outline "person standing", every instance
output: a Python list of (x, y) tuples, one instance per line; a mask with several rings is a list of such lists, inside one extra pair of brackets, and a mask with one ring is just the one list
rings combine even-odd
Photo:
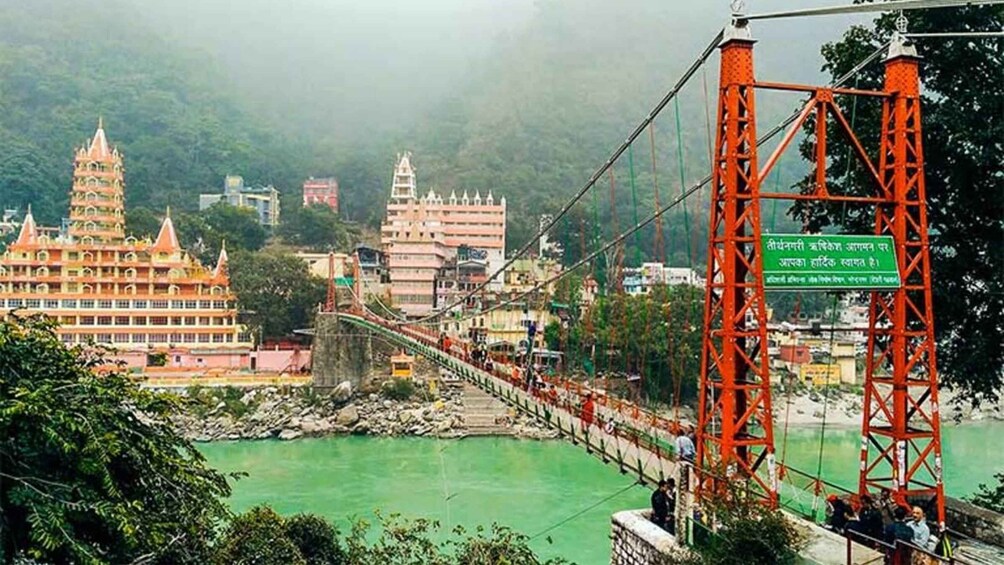
[(913, 506), (911, 512), (911, 520), (906, 524), (911, 528), (913, 535), (911, 542), (914, 545), (922, 549), (927, 550), (930, 537), (930, 529), (926, 522), (926, 517), (922, 508), (918, 506)]
[(595, 415), (595, 404), (591, 393), (587, 393), (581, 409), (581, 414), (582, 430), (586, 431), (593, 423)]
[(652, 508), (651, 521), (661, 528), (668, 531), (667, 521), (670, 514), (670, 499), (668, 494), (669, 486), (666, 480), (659, 480), (658, 487), (653, 493), (650, 500)]
[(679, 459), (693, 462), (696, 454), (695, 445), (688, 435), (686, 435), (683, 431), (679, 431), (676, 440), (676, 451)]

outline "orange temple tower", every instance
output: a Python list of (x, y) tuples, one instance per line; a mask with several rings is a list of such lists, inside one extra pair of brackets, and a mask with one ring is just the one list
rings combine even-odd
[(233, 367), (246, 366), (252, 344), (249, 336), (237, 320), (235, 298), (230, 289), (225, 248), (213, 270), (205, 268), (182, 248), (168, 212), (155, 241), (127, 236), (124, 219), (124, 170), (122, 154), (109, 144), (100, 121), (92, 140), (75, 152), (68, 227), (63, 234), (37, 227), (29, 207), (18, 237), (0, 259), (0, 315), (13, 311), (44, 313), (61, 323), (57, 331), (66, 345), (96, 343), (114, 348), (114, 356), (132, 366), (146, 366), (149, 353), (166, 353), (169, 366)]

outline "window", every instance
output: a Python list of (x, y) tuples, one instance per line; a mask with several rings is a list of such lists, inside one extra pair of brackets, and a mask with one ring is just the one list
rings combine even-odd
[(183, 309), (184, 307), (184, 301), (176, 300), (172, 300), (170, 304), (172, 309)]
[(112, 343), (112, 335), (107, 333), (97, 334), (96, 342), (108, 344)]
[(130, 306), (130, 301), (128, 300), (116, 300), (115, 305), (116, 309), (128, 309)]
[(133, 325), (142, 326), (148, 325), (147, 324), (147, 320), (146, 316), (134, 316), (133, 319)]
[(177, 333), (173, 333), (171, 334), (170, 335), (170, 341), (174, 343), (178, 343), (182, 341), (182, 339), (181, 334)]
[(196, 309), (198, 306), (198, 301), (194, 300), (187, 300), (189, 301), (185, 301), (184, 305), (185, 309)]
[(112, 316), (98, 316), (97, 319), (97, 324), (100, 325), (104, 326), (111, 325), (112, 323)]
[(186, 343), (194, 343), (196, 338), (196, 337), (194, 333), (187, 333), (183, 334), (183, 341)]
[(150, 334), (149, 339), (149, 343), (167, 343), (168, 336), (164, 334)]
[(27, 299), (25, 303), (25, 307), (30, 308), (38, 309), (41, 305), (41, 303), (40, 299)]
[(50, 309), (54, 309), (59, 307), (59, 300), (49, 299), (44, 300), (45, 308)]
[(64, 325), (75, 325), (77, 320), (75, 316), (62, 316), (60, 319), (60, 323)]
[(150, 325), (158, 325), (162, 326), (168, 324), (168, 318), (165, 316), (150, 316)]
[(212, 338), (212, 342), (215, 343), (223, 343), (224, 341), (224, 336), (220, 334), (213, 334)]
[(124, 287), (124, 293), (127, 294), (135, 295), (136, 293), (136, 285), (134, 284), (129, 284)]
[(226, 309), (227, 306), (226, 301), (214, 301), (213, 304), (213, 308), (216, 309)]
[(97, 305), (98, 303), (98, 308), (105, 309), (109, 309), (113, 307), (113, 302), (112, 300), (102, 299), (103, 300), (98, 300)]
[(80, 300), (80, 308), (85, 309), (90, 309), (94, 308), (94, 300), (90, 299), (83, 299), (85, 300)]
[(146, 309), (148, 305), (147, 301), (145, 300), (135, 300), (133, 303), (135, 309)]
[(210, 336), (207, 334), (199, 334), (198, 337), (198, 342), (201, 343), (208, 343), (210, 340)]
[(146, 334), (132, 334), (132, 343), (145, 343), (146, 341)]
[(115, 325), (120, 326), (126, 326), (130, 325), (130, 320), (129, 316), (115, 316)]
[(168, 308), (168, 300), (151, 300), (151, 308), (156, 309), (164, 309)]
[(135, 268), (129, 268), (125, 270), (124, 276), (127, 278), (135, 278), (137, 273)]
[(75, 261), (79, 260), (79, 253), (74, 251), (68, 252), (67, 259), (69, 261)]
[(114, 342), (117, 343), (128, 343), (130, 335), (128, 334), (115, 334), (114, 337)]
[(76, 308), (78, 304), (77, 300), (73, 299), (66, 299), (62, 300), (62, 306), (65, 308)]
[(196, 323), (196, 317), (186, 316), (184, 319), (184, 324), (187, 325), (195, 325)]
[(183, 321), (183, 317), (172, 317), (170, 323), (171, 325), (175, 325), (179, 326), (182, 325)]
[(212, 303), (213, 302), (204, 300), (199, 302), (199, 308), (204, 309), (211, 309), (212, 307)]
[(60, 337), (61, 341), (65, 344), (70, 344), (74, 343), (75, 339), (74, 341), (75, 336), (72, 334), (62, 334)]
[(92, 316), (83, 316), (81, 317), (80, 318), (80, 325), (94, 325), (95, 323), (95, 318)]

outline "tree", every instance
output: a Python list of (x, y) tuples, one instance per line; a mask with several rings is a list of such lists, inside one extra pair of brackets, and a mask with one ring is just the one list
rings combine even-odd
[(283, 221), (279, 228), (279, 233), (285, 241), (293, 245), (308, 247), (316, 251), (344, 250), (348, 248), (353, 238), (348, 229), (339, 218), (338, 214), (326, 205), (316, 203), (306, 207), (294, 208), (285, 214)]
[(346, 557), (338, 542), (338, 532), (332, 525), (319, 516), (308, 514), (297, 514), (285, 520), (284, 529), (286, 537), (296, 546), (305, 560), (307, 565), (340, 565), (346, 562)]
[(972, 503), (986, 508), (998, 513), (1004, 513), (1004, 473), (998, 473), (994, 476), (998, 483), (996, 486), (992, 488), (984, 484), (981, 484), (977, 493), (969, 499)]
[(47, 563), (124, 563), (143, 558), (155, 563), (206, 563), (210, 555), (209, 536), (229, 514), (221, 499), (231, 494), (225, 476), (206, 466), (204, 458), (167, 420), (180, 409), (175, 398), (141, 389), (115, 367), (108, 368), (100, 351), (64, 347), (54, 332), (54, 325), (41, 317), (19, 318), (14, 314), (0, 321), (0, 518), (0, 561), (6, 562), (19, 555)]
[(247, 312), (251, 327), (260, 328), (262, 338), (288, 336), (296, 329), (308, 327), (318, 304), (324, 301), (326, 293), (325, 280), (310, 274), (305, 262), (293, 255), (273, 250), (259, 252), (237, 251), (230, 255), (230, 276), (232, 288), (237, 297), (239, 308)]
[(234, 249), (241, 249), (255, 251), (263, 247), (268, 237), (268, 232), (259, 222), (258, 214), (250, 208), (232, 206), (223, 202), (219, 202), (201, 212), (200, 215), (215, 236), (225, 240)]
[[(1004, 101), (998, 89), (1004, 78), (1004, 60), (1001, 56), (1000, 42), (969, 38), (918, 39), (916, 46), (921, 57), (922, 103), (926, 183), (939, 375), (943, 385), (958, 388), (971, 403), (996, 400), (1004, 383), (1004, 343), (999, 337), (1004, 331), (1004, 257), (999, 248), (1004, 236), (1004, 148), (1000, 141), (1004, 136)], [(844, 74), (888, 39), (894, 28), (894, 16), (883, 16), (870, 27), (854, 26), (840, 41), (823, 46), (824, 70), (835, 76)], [(949, 10), (918, 11), (910, 13), (910, 32), (975, 31), (999, 31), (1004, 24), (1004, 6), (974, 6)], [(792, 214), (814, 231), (832, 225), (847, 233), (873, 233), (873, 216), (867, 207), (814, 205), (793, 207)], [(828, 184), (832, 193), (867, 194), (873, 188), (863, 167), (855, 165), (849, 146), (834, 132), (829, 138), (831, 144)], [(838, 99), (846, 116), (854, 116), (854, 128), (866, 147), (877, 147), (881, 120), (879, 105)], [(872, 65), (860, 74), (853, 87), (882, 88), (882, 65)], [(812, 155), (812, 135), (802, 145), (802, 155)], [(811, 178), (800, 184), (805, 189)]]
[(152, 239), (156, 237), (162, 224), (162, 218), (148, 208), (136, 206), (126, 210), (126, 233), (139, 239), (148, 237)]
[(270, 508), (265, 506), (257, 506), (244, 513), (233, 518), (217, 543), (214, 562), (219, 565), (242, 564), (271, 565), (307, 565), (307, 562), (297, 545), (287, 537), (286, 525), (283, 519)]

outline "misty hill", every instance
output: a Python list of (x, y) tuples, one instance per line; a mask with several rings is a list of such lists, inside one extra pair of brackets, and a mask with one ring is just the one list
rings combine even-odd
[(235, 103), (231, 84), (218, 78), (221, 74), (210, 57), (179, 49), (163, 41), (131, 8), (120, 3), (95, 0), (34, 0), (0, 9), (0, 148), (0, 204), (20, 206), (31, 202), (40, 221), (52, 224), (66, 214), (73, 149), (90, 136), (102, 115), (110, 138), (126, 154), (127, 205), (141, 204), (159, 209), (169, 205), (184, 209), (197, 207), (196, 193), (220, 187), (225, 173), (240, 173), (251, 181), (293, 186), (302, 179), (306, 150), (262, 124), (260, 120)]
[[(414, 150), (422, 189), (488, 191), (509, 197), (511, 247), (532, 233), (538, 213), (553, 210), (582, 183), (660, 97), (724, 22), (727, 6), (643, 0), (613, 3), (596, 0), (436, 0), (418, 3), (387, 0), (305, 0), (301, 2), (198, 0), (37, 0), (21, 6), (0, 7), (0, 70), (5, 78), (0, 93), (0, 204), (19, 205), (32, 201), (45, 223), (65, 214), (70, 151), (92, 132), (98, 115), (103, 115), (109, 134), (126, 155), (129, 206), (194, 208), (197, 193), (218, 188), (225, 173), (240, 173), (251, 183), (275, 183), (294, 204), (303, 177), (333, 174), (341, 180), (345, 216), (374, 225), (381, 218), (395, 152)], [(705, 76), (699, 75), (679, 99), (684, 167), (681, 181), (676, 121), (671, 107), (656, 125), (656, 167), (663, 203), (708, 171), (707, 112), (713, 116), (717, 66), (713, 58)], [(839, 34), (845, 22), (828, 19), (827, 26), (775, 23), (759, 26), (758, 70), (776, 80), (815, 81), (820, 62), (815, 45)], [(616, 167), (618, 225), (630, 225), (636, 207), (641, 218), (652, 211), (654, 186), (648, 143), (645, 138), (634, 152), (635, 197), (626, 161)], [(588, 222), (589, 239), (612, 233), (606, 188), (564, 228), (564, 236), (578, 240), (578, 221)], [(665, 223), (675, 263), (686, 255), (684, 225), (676, 215)], [(795, 102), (763, 96), (758, 103), (768, 114), (780, 116)], [(782, 182), (791, 182), (802, 170), (797, 160), (781, 162)], [(705, 222), (705, 208), (693, 203), (691, 226)], [(651, 231), (637, 241), (654, 258)], [(773, 2), (770, 9), (806, 3), (786, 0)]]

